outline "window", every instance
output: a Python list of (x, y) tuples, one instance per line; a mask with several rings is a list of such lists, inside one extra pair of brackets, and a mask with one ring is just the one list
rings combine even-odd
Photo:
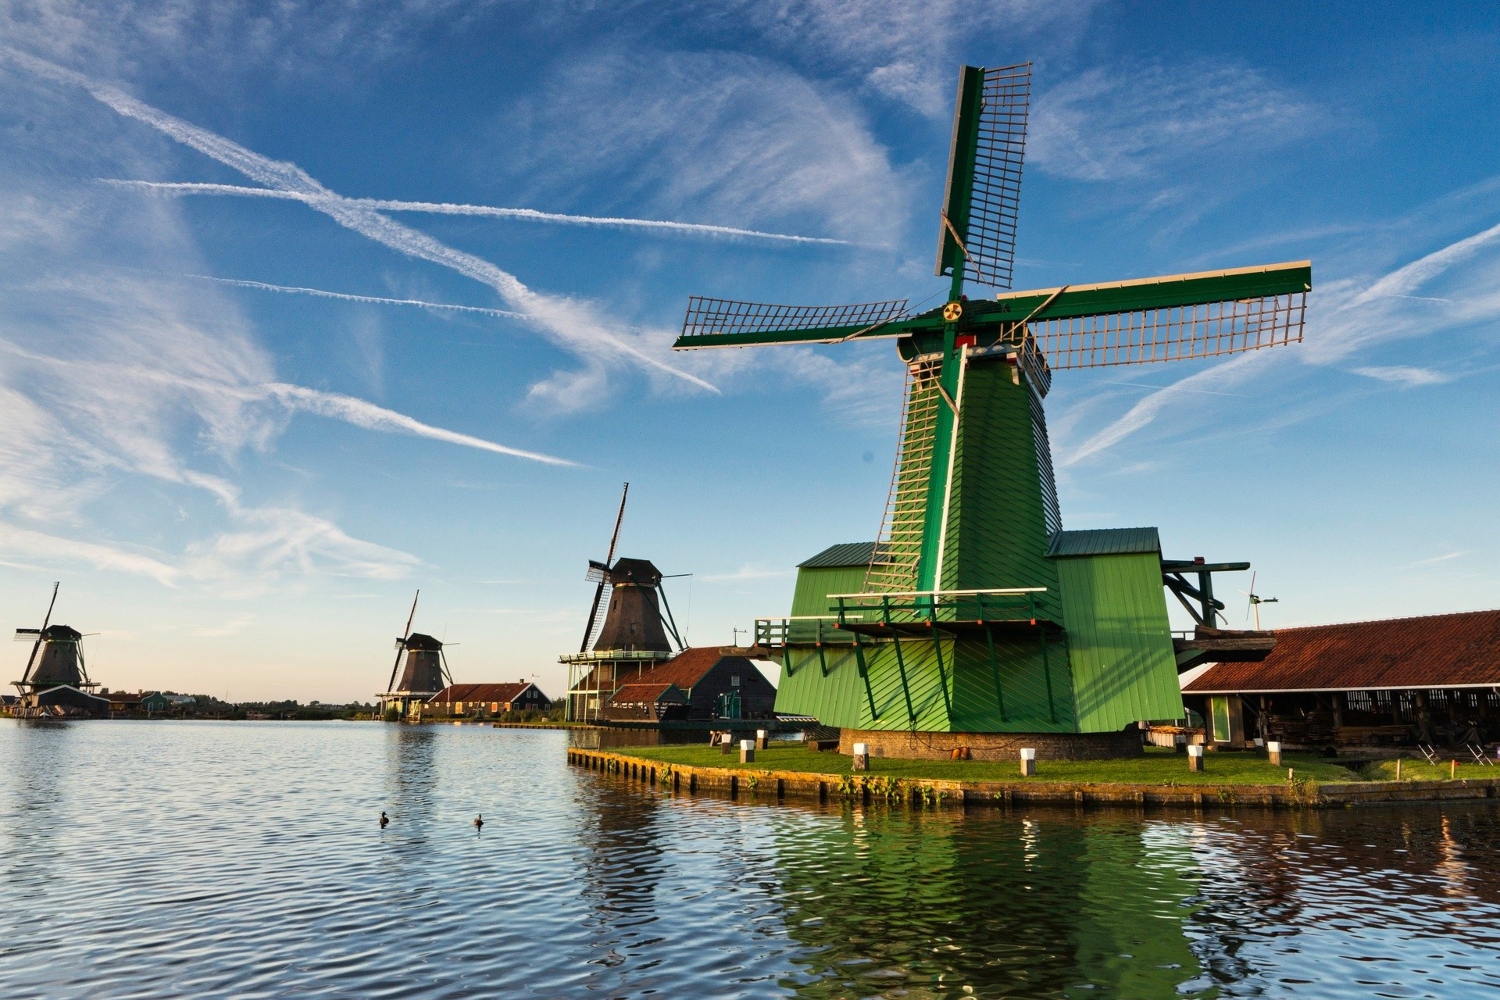
[(732, 687), (739, 687), (741, 679), (739, 675), (731, 675), (730, 681)]

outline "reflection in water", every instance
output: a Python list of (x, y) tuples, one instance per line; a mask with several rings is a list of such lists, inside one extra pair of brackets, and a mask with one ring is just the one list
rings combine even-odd
[(337, 723), (157, 723), (114, 721), (55, 725), (0, 723), (0, 835), (7, 872), (0, 884), (0, 977), (6, 997), (476, 996), (953, 997), (1474, 997), (1500, 989), (1500, 807), (1480, 805), (1290, 813), (1187, 814), (820, 807), (674, 795), (564, 764), (565, 732)]
[(907, 813), (846, 808), (834, 838), (827, 828), (791, 832), (778, 840), (789, 933), (808, 949), (798, 961), (807, 975), (797, 994), (812, 998), (865, 995), (895, 988), (923, 991), (966, 988), (981, 995), (1071, 996), (1168, 996), (1197, 975), (1198, 966), (1182, 930), (1183, 903), (1193, 890), (1191, 854), (1175, 843), (1143, 836), (1139, 821), (1080, 823), (1069, 817), (1009, 817), (997, 812)]

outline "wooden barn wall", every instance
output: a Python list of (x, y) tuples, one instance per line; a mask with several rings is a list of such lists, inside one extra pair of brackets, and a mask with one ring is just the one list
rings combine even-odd
[(859, 593), (863, 591), (867, 566), (848, 567), (801, 568), (798, 572), (790, 614), (794, 616), (831, 615), (827, 594), (840, 594)]
[(1182, 717), (1182, 704), (1158, 554), (1147, 553), (1057, 559), (1069, 637), (1068, 646), (1078, 705), (1080, 732), (1116, 731), (1137, 720), (1168, 720)]

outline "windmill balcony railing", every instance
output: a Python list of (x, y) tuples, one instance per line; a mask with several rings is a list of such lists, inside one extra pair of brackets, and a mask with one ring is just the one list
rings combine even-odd
[(577, 663), (643, 661), (654, 661), (670, 659), (674, 654), (669, 651), (645, 650), (594, 650), (586, 652), (561, 655), (557, 661), (564, 664)]
[(1062, 631), (1060, 616), (1053, 610), (1046, 588), (1026, 588), (893, 592), (829, 595), (831, 615), (821, 616), (796, 616), (756, 619), (756, 645), (771, 647), (794, 645), (852, 644), (857, 636), (885, 638), (937, 633), (955, 634), (1020, 631), (1025, 633)]

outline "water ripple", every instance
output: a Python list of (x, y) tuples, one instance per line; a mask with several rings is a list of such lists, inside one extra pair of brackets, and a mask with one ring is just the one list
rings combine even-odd
[(1500, 812), (1488, 806), (1203, 817), (1046, 811), (912, 812), (836, 804), (813, 807), (674, 796), (564, 765), (566, 733), (342, 723), (0, 723), (0, 753), (10, 780), (0, 787), (0, 977), (10, 998), (222, 997), (419, 998), (488, 996), (937, 997), (1471, 997), (1500, 989)]

